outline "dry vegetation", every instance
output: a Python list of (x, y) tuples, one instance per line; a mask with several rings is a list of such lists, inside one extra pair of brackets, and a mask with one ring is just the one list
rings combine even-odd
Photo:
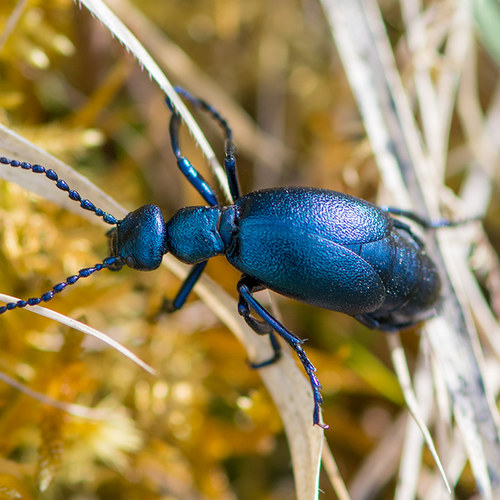
[[(376, 0), (363, 1), (367, 24), (344, 8), (358, 6), (358, 1), (174, 0), (113, 0), (108, 3), (140, 40), (174, 85), (181, 85), (215, 105), (233, 126), (243, 191), (281, 185), (310, 185), (343, 191), (372, 201), (396, 204), (423, 214), (461, 219), (481, 216), (487, 236), (479, 223), (438, 232), (444, 263), (455, 262), (453, 279), (469, 330), (464, 334), (453, 308), (444, 307), (444, 318), (400, 335), (419, 400), (457, 499), (494, 496), (500, 482), (500, 461), (496, 401), (500, 387), (500, 330), (495, 316), (500, 310), (498, 201), (499, 99), (498, 77), (500, 14), (497, 0), (471, 2), (399, 0), (379, 2), (383, 23), (377, 25)], [(0, 317), (0, 499), (283, 499), (316, 497), (314, 478), (297, 464), (297, 450), (292, 471), (289, 446), (300, 446), (299, 431), (289, 425), (286, 439), (280, 415), (257, 373), (248, 368), (244, 350), (226, 326), (239, 320), (233, 302), (220, 309), (207, 286), (177, 314), (155, 316), (163, 297), (174, 295), (180, 281), (164, 267), (153, 273), (103, 271), (55, 299), (49, 307), (107, 333), (158, 371), (152, 376), (109, 346), (61, 324), (21, 310)], [(72, 166), (129, 210), (147, 202), (159, 204), (166, 215), (185, 205), (201, 203), (198, 196), (177, 170), (168, 139), (169, 114), (158, 86), (99, 21), (70, 0), (8, 0), (0, 3), (0, 123)], [(307, 341), (306, 348), (319, 373), (325, 399), (323, 419), (331, 426), (325, 435), (352, 498), (440, 498), (447, 495), (433, 459), (412, 424), (390, 357), (397, 356), (397, 337), (388, 344), (385, 334), (367, 330), (349, 317), (277, 299), (283, 323)], [(107, 251), (105, 228), (60, 207), (48, 182), (40, 197), (13, 183), (0, 181), (0, 292), (22, 297), (36, 296), (79, 269), (102, 261)], [(220, 257), (208, 265), (208, 273), (234, 298), (238, 274)], [(203, 154), (186, 132), (182, 138), (189, 157), (210, 177)], [(217, 128), (195, 115), (219, 157), (222, 150)], [(338, 498), (329, 476), (322, 471), (320, 499)], [(362, 44), (384, 26), (389, 43)], [(367, 70), (357, 66), (356, 52), (366, 49)], [(485, 379), (481, 383), (474, 368), (471, 353), (475, 352)], [(0, 139), (0, 151), (8, 151), (6, 136)], [(442, 332), (456, 332), (456, 345)], [(377, 76), (367, 85), (364, 70)], [(11, 156), (25, 160), (23, 149)], [(385, 87), (394, 101), (383, 100)]]

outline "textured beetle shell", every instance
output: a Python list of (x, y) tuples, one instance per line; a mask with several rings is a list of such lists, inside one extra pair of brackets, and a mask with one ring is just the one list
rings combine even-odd
[(339, 311), (349, 314), (361, 314), (375, 310), (383, 303), (385, 293), (383, 284), (378, 275), (368, 263), (352, 252), (346, 245), (357, 245), (381, 239), (390, 234), (392, 227), (391, 217), (370, 203), (337, 192), (307, 188), (285, 188), (259, 191), (241, 197), (236, 203), (238, 214), (232, 245), (226, 252), (228, 260), (239, 270), (255, 278), (271, 289), (281, 294), (320, 307)]
[[(404, 321), (423, 313), (435, 303), (439, 294), (439, 278), (433, 264), (413, 238), (402, 230), (394, 228), (392, 217), (386, 212), (366, 201), (338, 192), (309, 188), (281, 188), (253, 192), (241, 197), (235, 204), (237, 214), (230, 245), (225, 251), (229, 262), (240, 271), (256, 279), (265, 286), (281, 294), (312, 305), (357, 316), (362, 315), (387, 322)], [(397, 309), (399, 316), (392, 314)]]

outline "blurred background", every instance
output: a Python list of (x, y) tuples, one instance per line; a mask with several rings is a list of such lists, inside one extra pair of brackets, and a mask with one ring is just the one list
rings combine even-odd
[[(149, 375), (105, 345), (51, 321), (23, 312), (4, 315), (0, 327), (0, 371), (55, 399), (112, 411), (113, 419), (78, 418), (50, 408), (0, 381), (0, 498), (38, 498), (57, 499), (291, 499), (295, 497), (290, 456), (280, 419), (257, 373), (248, 368), (244, 350), (210, 310), (194, 295), (179, 313), (155, 317), (164, 296), (173, 297), (180, 283), (165, 268), (146, 274), (125, 269), (119, 273), (102, 272), (54, 300), (51, 307), (103, 331), (132, 349), (159, 372), (158, 378)], [(300, 185), (333, 189), (377, 202), (378, 176), (371, 150), (321, 5), (313, 0), (190, 0), (145, 0), (133, 2), (115, 0), (109, 4), (143, 44), (172, 81), (213, 104), (233, 127), (243, 192), (273, 186)], [(185, 205), (201, 204), (200, 197), (177, 170), (168, 135), (169, 113), (160, 90), (127, 52), (89, 12), (68, 0), (4, 0), (0, 5), (0, 122), (74, 167), (130, 210), (148, 202), (160, 205), (166, 218)], [(385, 483), (368, 498), (393, 498), (406, 412), (398, 381), (394, 375), (384, 334), (366, 329), (350, 317), (277, 298), (284, 324), (307, 341), (306, 350), (318, 371), (324, 394), (324, 419), (331, 427), (325, 434), (347, 485), (364, 480), (359, 471), (382, 442), (388, 459)], [(0, 181), (0, 291), (21, 297), (36, 296), (81, 268), (93, 265), (107, 255), (107, 242), (102, 230), (13, 184)], [(494, 56), (477, 42), (469, 67), (481, 109), (490, 111), (499, 71)], [(453, 118), (447, 164), (449, 188), (458, 190), (473, 147), (458, 118)], [(411, 68), (399, 1), (379, 1), (386, 28), (403, 77)], [(206, 272), (235, 297), (238, 273), (222, 257), (211, 259)], [(493, 195), (485, 224), (494, 249), (500, 245), (498, 183), (493, 177)], [(425, 23), (441, 26), (453, 12), (449, 2), (430, 2), (425, 3)], [(185, 130), (182, 135), (183, 151), (208, 179), (213, 179), (199, 150)], [(195, 115), (220, 158), (223, 145), (219, 130), (205, 116)], [(414, 365), (419, 339), (418, 329), (403, 334), (410, 369)], [(469, 498), (476, 488), (470, 471), (466, 468), (456, 489), (457, 498)], [(320, 499), (337, 498), (327, 479), (321, 481)], [(430, 455), (425, 450), (422, 468), (435, 469)], [(494, 280), (486, 290), (493, 303), (497, 299)], [(430, 50), (439, 66), (440, 44)]]

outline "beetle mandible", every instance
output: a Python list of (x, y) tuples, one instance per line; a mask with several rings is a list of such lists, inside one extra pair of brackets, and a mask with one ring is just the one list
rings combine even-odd
[(69, 285), (102, 269), (120, 270), (124, 265), (146, 272), (157, 268), (168, 251), (184, 263), (194, 265), (172, 301), (166, 301), (167, 309), (174, 311), (183, 306), (210, 258), (222, 254), (242, 275), (237, 285), (239, 297), (238, 312), (258, 335), (269, 335), (274, 354), (269, 360), (251, 366), (258, 368), (272, 364), (279, 359), (281, 348), (276, 335), (285, 340), (297, 354), (310, 380), (314, 398), (313, 423), (325, 427), (320, 420), (321, 387), (315, 375), (315, 369), (302, 348), (303, 341), (291, 332), (254, 298), (254, 293), (263, 289), (270, 289), (280, 294), (315, 306), (348, 314), (370, 328), (391, 331), (410, 327), (433, 315), (440, 295), (440, 279), (435, 265), (426, 253), (424, 244), (405, 223), (390, 214), (409, 218), (426, 229), (448, 223), (432, 223), (404, 210), (378, 207), (364, 200), (335, 191), (306, 187), (288, 187), (259, 190), (242, 195), (239, 186), (232, 132), (225, 119), (207, 102), (177, 87), (177, 92), (196, 106), (209, 113), (221, 126), (226, 136), (224, 164), (233, 204), (226, 206), (220, 204), (214, 191), (190, 161), (182, 155), (179, 144), (180, 116), (167, 98), (167, 103), (172, 113), (170, 124), (171, 145), (179, 168), (209, 206), (183, 207), (166, 222), (158, 206), (146, 205), (130, 213), (121, 221), (84, 199), (54, 172), (40, 165), (0, 158), (0, 164), (23, 168), (46, 176), (73, 199), (114, 227), (108, 231), (110, 254), (104, 261), (67, 278), (40, 297), (9, 303), (0, 308), (0, 313), (48, 301)]

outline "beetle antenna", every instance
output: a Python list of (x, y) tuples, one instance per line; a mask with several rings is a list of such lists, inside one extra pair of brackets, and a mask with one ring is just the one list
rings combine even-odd
[(0, 157), (0, 165), (5, 165), (30, 171), (37, 174), (44, 174), (47, 178), (55, 183), (56, 187), (62, 191), (67, 192), (70, 199), (76, 202), (80, 203), (81, 208), (95, 213), (97, 216), (102, 218), (107, 224), (116, 225), (119, 221), (115, 217), (108, 213), (97, 207), (88, 199), (82, 199), (81, 195), (76, 190), (72, 190), (64, 180), (59, 178), (58, 174), (54, 170), (45, 168), (44, 166), (37, 164), (32, 165), (31, 163), (14, 160), (4, 157)]
[[(28, 163), (10, 159), (5, 157), (0, 157), (0, 168), (3, 165), (26, 170), (36, 174), (44, 174), (47, 178), (55, 183), (56, 187), (62, 191), (67, 192), (70, 199), (79, 203), (82, 209), (94, 212), (96, 216), (101, 217), (107, 224), (114, 225), (118, 225), (120, 221), (110, 214), (97, 207), (89, 199), (83, 199), (77, 191), (70, 188), (66, 181), (60, 178), (56, 172), (41, 165)], [(0, 306), (0, 315), (13, 309), (36, 305), (42, 302), (47, 302), (53, 299), (55, 295), (65, 289), (67, 286), (75, 284), (81, 278), (85, 278), (102, 269), (109, 268), (112, 270), (119, 270), (123, 264), (120, 258), (114, 256), (106, 258), (102, 263), (95, 264), (95, 266), (81, 269), (76, 275), (69, 276), (66, 280), (55, 285), (50, 290), (39, 297), (31, 298), (8, 303), (4, 306)]]
[(23, 308), (27, 306), (32, 306), (40, 304), (42, 302), (47, 302), (53, 299), (57, 293), (59, 293), (64, 290), (67, 286), (75, 284), (79, 279), (88, 277), (94, 273), (103, 269), (108, 268), (112, 270), (119, 270), (122, 266), (119, 257), (108, 257), (101, 263), (99, 263), (92, 267), (84, 268), (79, 270), (78, 274), (70, 276), (64, 281), (53, 286), (52, 289), (43, 294), (39, 297), (7, 303), (6, 305), (0, 307), (0, 314), (18, 308)]

